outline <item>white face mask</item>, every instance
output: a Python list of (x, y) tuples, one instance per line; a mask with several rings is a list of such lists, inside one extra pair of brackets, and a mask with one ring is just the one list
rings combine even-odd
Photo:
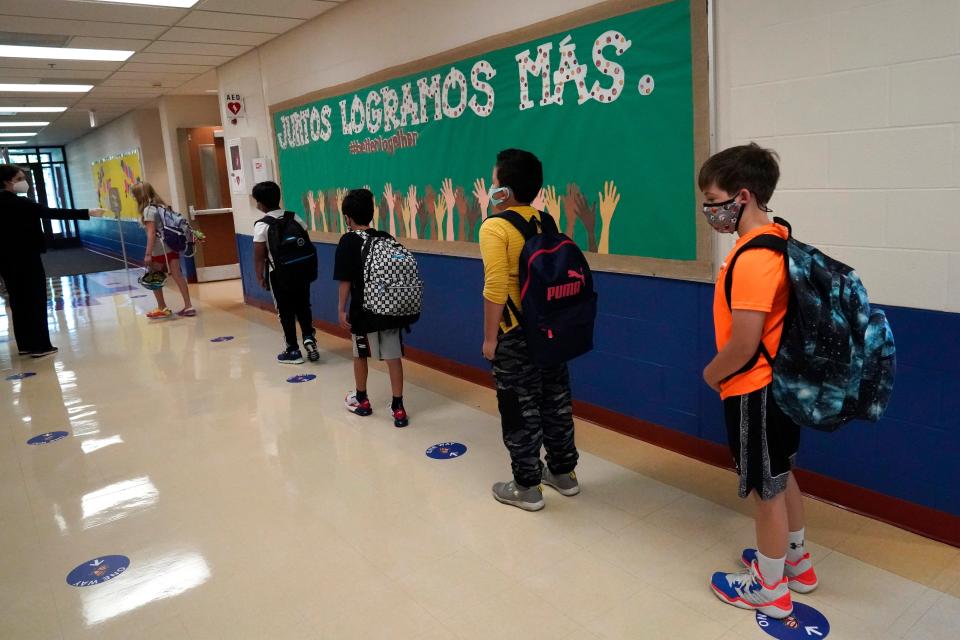
[(13, 183), (13, 192), (20, 194), (28, 193), (30, 188), (29, 183), (24, 180)]

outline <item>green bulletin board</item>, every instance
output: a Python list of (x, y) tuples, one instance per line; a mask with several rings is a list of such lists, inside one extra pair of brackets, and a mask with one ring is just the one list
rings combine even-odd
[(596, 20), (586, 11), (540, 25), (544, 35), (468, 57), (449, 56), (443, 63), (398, 75), (385, 72), (373, 82), (273, 107), (273, 122), (285, 206), (299, 214), (310, 229), (331, 240), (344, 231), (338, 205), (347, 189), (365, 186), (373, 190), (378, 207), (376, 224), (421, 249), (445, 252), (476, 241), (481, 220), (491, 212), (485, 196), (497, 152), (506, 147), (528, 148), (544, 161), (544, 189), (536, 206), (550, 213), (584, 250), (610, 259), (608, 264), (629, 268), (638, 258), (655, 260), (649, 264), (692, 263), (705, 260), (696, 207), (695, 170), (706, 146), (696, 135), (703, 128), (695, 94), (697, 82), (690, 0), (676, 0), (630, 11), (628, 2), (607, 3), (606, 12), (625, 4), (628, 12)]

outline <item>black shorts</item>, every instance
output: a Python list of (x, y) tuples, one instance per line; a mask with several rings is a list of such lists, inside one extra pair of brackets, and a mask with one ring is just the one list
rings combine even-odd
[(771, 385), (750, 394), (730, 397), (724, 400), (724, 407), (728, 441), (740, 479), (739, 484), (739, 496), (744, 499), (753, 490), (763, 499), (771, 499), (786, 489), (789, 473), (793, 467), (799, 446), (800, 428), (779, 407), (774, 399)]

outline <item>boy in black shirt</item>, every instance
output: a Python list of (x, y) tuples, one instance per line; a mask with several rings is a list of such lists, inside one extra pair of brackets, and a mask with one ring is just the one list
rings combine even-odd
[(378, 330), (369, 326), (368, 314), (363, 309), (364, 268), (362, 250), (367, 238), (390, 235), (370, 227), (374, 212), (374, 196), (368, 189), (357, 189), (349, 192), (343, 200), (342, 208), (349, 230), (341, 239), (336, 251), (333, 279), (340, 282), (338, 312), (340, 326), (351, 332), (353, 340), (354, 366), (356, 389), (346, 397), (345, 404), (349, 411), (360, 416), (370, 416), (373, 411), (367, 394), (368, 358), (374, 356), (387, 363), (390, 377), (393, 397), (391, 409), (396, 427), (404, 427), (410, 424), (403, 403), (403, 373), (402, 364), (403, 348), (400, 329)]

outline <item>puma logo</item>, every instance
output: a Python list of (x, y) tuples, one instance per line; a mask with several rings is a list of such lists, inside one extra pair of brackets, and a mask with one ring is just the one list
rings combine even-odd
[(575, 280), (572, 282), (548, 287), (547, 292), (547, 301), (562, 299), (578, 295), (586, 283), (586, 278), (584, 273), (572, 270), (568, 270), (567, 276)]

